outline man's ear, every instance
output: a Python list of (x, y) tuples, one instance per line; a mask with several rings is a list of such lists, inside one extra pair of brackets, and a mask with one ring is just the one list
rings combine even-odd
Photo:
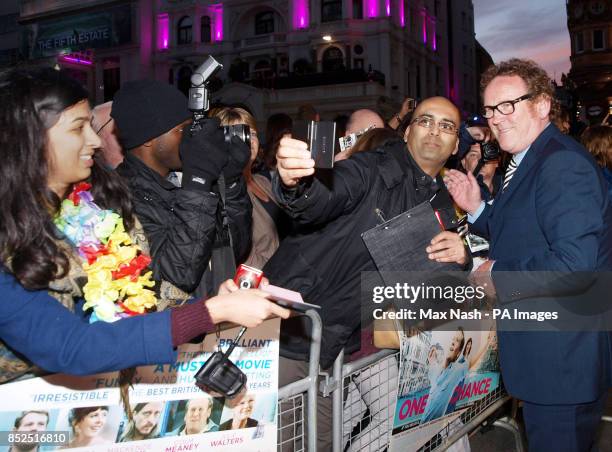
[(452, 155), (458, 154), (457, 153), (458, 151), (459, 141), (460, 143), (459, 136), (456, 137), (456, 142), (453, 150), (451, 154)]
[(404, 138), (403, 136), (404, 142), (406, 142), (407, 144), (408, 137), (410, 130), (411, 126), (409, 125), (406, 129), (404, 133)]
[(540, 96), (536, 104), (536, 110), (537, 114), (540, 119), (544, 119), (548, 118), (551, 110), (551, 106), (552, 102), (549, 96)]

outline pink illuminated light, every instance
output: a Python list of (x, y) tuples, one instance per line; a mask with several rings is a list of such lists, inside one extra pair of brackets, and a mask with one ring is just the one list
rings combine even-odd
[(425, 12), (424, 11), (421, 13), (422, 17), (422, 25), (423, 43), (426, 44), (427, 42), (427, 17)]
[(167, 13), (157, 15), (157, 37), (158, 41), (157, 46), (159, 50), (168, 49), (169, 45), (169, 18)]
[(87, 65), (91, 65), (94, 63), (91, 61), (82, 59), (75, 57), (66, 56), (62, 56), (60, 59), (67, 62), (76, 64)]
[(309, 0), (293, 0), (293, 25), (294, 29), (302, 29), (306, 28), (309, 21)]
[(434, 19), (432, 22), (432, 47), (435, 52), (437, 49), (437, 44), (436, 27), (436, 23)]
[(404, 0), (400, 0), (399, 7), (399, 11), (400, 23), (401, 27), (405, 27), (405, 22), (406, 24), (405, 17), (405, 7)]
[(223, 41), (223, 8), (221, 3), (216, 5), (211, 5), (213, 21), (214, 21), (214, 41)]
[(386, 10), (386, 15), (389, 16), (391, 15), (391, 8), (390, 1), (392, 0), (385, 0)]
[(378, 17), (378, 0), (366, 0), (366, 9), (368, 17), (369, 18), (374, 18)]

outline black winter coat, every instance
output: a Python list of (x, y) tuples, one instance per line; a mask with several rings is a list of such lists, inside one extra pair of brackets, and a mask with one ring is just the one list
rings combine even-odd
[[(129, 185), (133, 200), (135, 213), (142, 225), (150, 245), (154, 280), (164, 279), (185, 291), (200, 296), (216, 292), (217, 287), (210, 287), (208, 265), (221, 221), (219, 216), (220, 204), (219, 196), (213, 193), (187, 190), (177, 187), (144, 164), (140, 159), (129, 153), (117, 170)], [(251, 243), (252, 205), (246, 191), (246, 185), (242, 179), (226, 189), (226, 206), (236, 261), (240, 262), (249, 254)]]
[[(443, 184), (439, 177), (437, 183), (420, 169), (409, 154), (404, 142), (384, 148), (355, 154), (349, 159), (338, 163), (333, 170), (333, 186), (331, 190), (315, 178), (310, 185), (294, 190), (283, 189), (277, 177), (274, 184), (275, 192), (281, 204), (299, 225), (311, 225), (307, 234), (290, 236), (286, 238), (264, 268), (264, 273), (272, 283), (301, 293), (305, 301), (320, 305), (323, 328), (321, 352), (321, 366), (328, 368), (342, 348), (351, 353), (359, 347), (359, 332), (361, 323), (360, 276), (362, 271), (376, 271), (375, 265), (360, 235), (383, 221), (377, 211), (387, 220), (429, 199)], [(281, 332), (281, 355), (291, 359), (308, 360), (308, 318), (299, 317), (283, 321)]]

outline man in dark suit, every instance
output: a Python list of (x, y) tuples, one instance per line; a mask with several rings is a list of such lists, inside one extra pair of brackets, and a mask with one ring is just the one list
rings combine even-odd
[[(472, 175), (451, 171), (446, 178), (447, 186), (457, 204), (468, 212), (472, 230), (491, 239), (490, 259), (477, 270), (480, 275), (492, 278), (500, 304), (513, 302), (522, 296), (510, 280), (499, 277), (505, 272), (559, 271), (564, 272), (582, 272), (609, 271), (612, 267), (612, 214), (603, 180), (593, 160), (579, 144), (559, 131), (549, 120), (553, 92), (547, 73), (531, 61), (512, 59), (489, 68), (483, 75), (481, 85), (484, 103), (483, 113), (501, 148), (513, 156), (501, 188), (493, 203), (488, 205), (482, 201), (479, 187)], [(611, 345), (609, 332), (578, 331), (551, 332), (499, 331), (500, 364), (506, 388), (514, 396), (525, 401), (523, 410), (530, 451), (588, 451), (594, 445), (607, 391), (611, 381)], [(530, 295), (523, 306), (536, 302)], [(554, 294), (559, 299), (565, 294)]]

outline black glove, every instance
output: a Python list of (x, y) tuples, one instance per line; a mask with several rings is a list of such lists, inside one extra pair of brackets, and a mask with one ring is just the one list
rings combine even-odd
[(228, 184), (239, 178), (242, 174), (244, 169), (250, 160), (251, 150), (249, 145), (248, 145), (237, 136), (232, 136), (229, 145), (229, 159), (227, 164), (223, 171), (225, 179)]
[(179, 149), (183, 173), (182, 186), (187, 189), (205, 191), (210, 191), (213, 184), (218, 178), (228, 161), (228, 154), (223, 131), (217, 118), (206, 119), (201, 122), (202, 129), (192, 134), (188, 131), (184, 131)]

